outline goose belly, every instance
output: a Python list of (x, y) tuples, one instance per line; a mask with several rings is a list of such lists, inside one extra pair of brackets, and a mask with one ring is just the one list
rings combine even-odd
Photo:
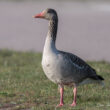
[(71, 70), (71, 65), (70, 65), (67, 63), (65, 63), (64, 59), (60, 58), (56, 56), (55, 57), (51, 57), (53, 58), (49, 57), (43, 58), (42, 63), (42, 65), (44, 72), (49, 79), (55, 83), (65, 83), (74, 82), (73, 73), (75, 71)]

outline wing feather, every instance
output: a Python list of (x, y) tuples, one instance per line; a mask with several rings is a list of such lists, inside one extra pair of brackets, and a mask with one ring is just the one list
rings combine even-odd
[(75, 67), (81, 71), (84, 71), (82, 72), (86, 74), (86, 76), (87, 76), (91, 75), (90, 76), (96, 75), (96, 73), (95, 69), (94, 69), (90, 66), (83, 60), (77, 56), (71, 53), (60, 51), (59, 51), (62, 55), (73, 63), (73, 66), (77, 66)]

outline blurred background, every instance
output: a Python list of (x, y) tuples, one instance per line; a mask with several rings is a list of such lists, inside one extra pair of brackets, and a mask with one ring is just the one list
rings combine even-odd
[(40, 19), (36, 19), (32, 18), (32, 16), (38, 13), (47, 8), (53, 8), (58, 12), (59, 20), (59, 24), (57, 38), (56, 44), (57, 48), (68, 52), (71, 52), (86, 60), (93, 60), (98, 61), (102, 60), (109, 61), (110, 63), (110, 1), (108, 0), (54, 0), (0, 0), (0, 49), (6, 49), (20, 51), (29, 51), (42, 52), (48, 28), (48, 21)]

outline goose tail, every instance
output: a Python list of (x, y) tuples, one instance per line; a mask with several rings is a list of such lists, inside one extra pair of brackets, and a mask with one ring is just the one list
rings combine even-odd
[(97, 83), (104, 87), (104, 78), (102, 76), (98, 75), (93, 75), (95, 76), (90, 76), (91, 80), (92, 79)]

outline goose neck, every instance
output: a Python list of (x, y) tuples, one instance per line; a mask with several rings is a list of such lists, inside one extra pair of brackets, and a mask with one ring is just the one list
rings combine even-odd
[(50, 52), (57, 51), (55, 44), (56, 39), (57, 29), (58, 20), (56, 19), (54, 20), (50, 20), (49, 23), (49, 28), (48, 32), (45, 43), (44, 47), (44, 51), (48, 52), (52, 51)]
[(57, 32), (57, 28), (58, 20), (57, 19), (53, 19), (49, 21), (49, 28), (47, 36), (51, 38), (51, 41), (52, 39), (55, 44)]

